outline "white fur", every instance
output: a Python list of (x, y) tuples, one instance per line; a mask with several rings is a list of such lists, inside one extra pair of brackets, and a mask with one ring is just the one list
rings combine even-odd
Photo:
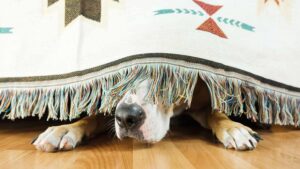
[[(150, 84), (150, 80), (145, 80), (136, 88), (136, 92), (129, 91), (121, 100), (118, 105), (123, 103), (130, 104), (136, 103), (137, 104), (141, 106), (144, 110), (146, 114), (146, 118), (144, 122), (139, 129), (142, 132), (143, 136), (143, 141), (151, 143), (157, 142), (161, 140), (166, 134), (169, 129), (170, 118), (174, 115), (172, 111), (165, 110), (163, 106), (158, 104), (152, 104), (146, 101), (145, 97), (148, 92)], [(122, 131), (117, 123), (115, 121), (116, 129), (116, 134), (118, 138), (122, 138)], [(136, 137), (133, 135), (128, 135), (131, 137)]]
[(116, 134), (119, 139), (123, 139), (122, 138), (120, 131), (120, 128), (115, 119), (115, 130)]
[(230, 128), (226, 129), (224, 128), (222, 135), (218, 138), (221, 143), (226, 147), (224, 148), (233, 148), (237, 150), (245, 150), (252, 149), (256, 148), (257, 144), (257, 140), (250, 134), (250, 130), (249, 132), (246, 127), (241, 125), (242, 126)]
[(163, 112), (162, 108), (161, 110), (159, 105), (147, 104), (143, 106), (143, 107), (146, 113), (146, 117), (147, 117), (144, 123), (140, 128), (140, 129), (142, 132), (145, 140), (148, 142), (154, 143), (160, 141), (166, 134), (169, 129), (169, 127), (170, 119), (173, 114), (169, 112)]
[(36, 141), (34, 141), (33, 145), (39, 150), (47, 152), (52, 152), (58, 150), (56, 149), (63, 150), (69, 150), (74, 148), (81, 142), (82, 136), (77, 135), (73, 132), (76, 132), (76, 129), (72, 129), (71, 126), (69, 128), (66, 124), (61, 126), (49, 127), (46, 131), (40, 134)]

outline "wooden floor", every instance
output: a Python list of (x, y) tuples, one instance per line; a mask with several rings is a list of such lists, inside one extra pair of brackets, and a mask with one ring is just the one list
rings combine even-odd
[(75, 150), (67, 152), (51, 153), (45, 153), (37, 151), (30, 143), (33, 138), (46, 128), (47, 123), (30, 121), (18, 121), (14, 123), (6, 121), (0, 121), (0, 169), (75, 169), (106, 168), (111, 169), (115, 168), (120, 169), (124, 168), (147, 169), (185, 169), (202, 168), (206, 169), (213, 168), (235, 168), (240, 169), (244, 168), (279, 169), (300, 169), (300, 130), (291, 129), (273, 128), (270, 130), (258, 131), (264, 139), (254, 151), (240, 152), (225, 149), (219, 144), (214, 141), (214, 137), (207, 131), (195, 124), (187, 123), (179, 127), (175, 126), (165, 140), (152, 146), (139, 143), (130, 139), (120, 141), (107, 134), (101, 135), (88, 143)]

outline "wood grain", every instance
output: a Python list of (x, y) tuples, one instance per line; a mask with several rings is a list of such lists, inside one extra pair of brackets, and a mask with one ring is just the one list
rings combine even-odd
[(247, 168), (252, 169), (265, 168), (280, 169), (284, 168), (295, 169), (300, 169), (300, 131), (292, 128), (287, 128), (273, 127), (269, 130), (258, 130), (264, 139), (258, 146), (256, 150), (252, 151), (239, 152), (232, 150), (227, 150), (215, 141), (211, 133), (192, 122), (173, 127), (166, 139), (154, 145), (146, 145), (130, 139), (120, 141), (110, 134), (105, 134), (101, 135), (96, 138), (72, 151), (55, 153), (45, 153), (37, 151), (30, 143), (32, 139), (47, 127), (47, 125), (53, 125), (52, 123), (29, 120), (12, 122), (6, 121), (1, 121), (0, 126), (0, 169), (80, 169), (105, 168), (110, 169), (114, 168), (119, 169), (145, 169), (182, 169), (209, 168), (236, 169)]

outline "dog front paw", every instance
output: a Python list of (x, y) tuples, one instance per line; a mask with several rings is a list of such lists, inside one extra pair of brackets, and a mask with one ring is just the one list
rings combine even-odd
[(230, 122), (232, 123), (221, 126), (223, 125), (220, 125), (219, 129), (217, 129), (215, 133), (218, 139), (225, 147), (226, 148), (231, 148), (237, 150), (251, 150), (255, 149), (259, 141), (262, 140), (260, 136), (255, 132), (251, 129), (241, 124), (234, 122)]
[(33, 140), (33, 144), (36, 148), (37, 149), (46, 152), (51, 152), (69, 150), (73, 149), (82, 141), (84, 134), (83, 130), (81, 130), (78, 126), (68, 125), (63, 125), (61, 126), (49, 127), (49, 128), (38, 136), (37, 139)]

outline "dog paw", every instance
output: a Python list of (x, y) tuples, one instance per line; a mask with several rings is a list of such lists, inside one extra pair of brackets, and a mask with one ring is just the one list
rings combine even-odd
[(232, 122), (232, 124), (228, 126), (219, 128), (215, 133), (219, 141), (227, 148), (238, 150), (251, 150), (255, 149), (258, 143), (258, 142), (263, 139), (255, 132), (251, 129), (250, 128), (238, 123)]
[(39, 135), (36, 139), (34, 139), (32, 144), (40, 151), (49, 152), (61, 151), (74, 149), (82, 140), (84, 135), (83, 131), (78, 127), (77, 127), (70, 125), (61, 125), (63, 126), (50, 127), (45, 131)]

